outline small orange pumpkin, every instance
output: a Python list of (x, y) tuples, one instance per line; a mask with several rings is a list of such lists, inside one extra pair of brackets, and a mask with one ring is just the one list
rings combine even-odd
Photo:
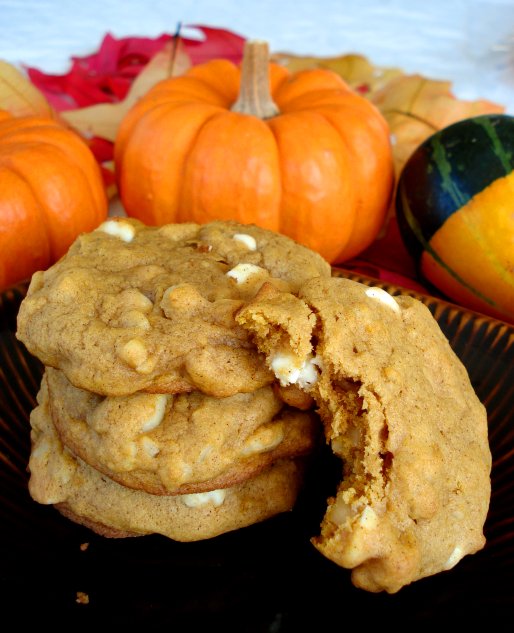
[(115, 165), (120, 197), (128, 215), (153, 225), (187, 221), (203, 223), (217, 219), (232, 219), (245, 223), (252, 223), (287, 235), (319, 252), (330, 262), (340, 262), (358, 254), (372, 242), (381, 228), (393, 188), (393, 166), (388, 127), (380, 112), (367, 100), (350, 89), (338, 74), (328, 70), (314, 69), (292, 74), (284, 67), (268, 63), (268, 48), (265, 42), (247, 42), (241, 69), (227, 60), (215, 60), (194, 67), (184, 75), (159, 82), (132, 108), (121, 123), (115, 145)]
[(16, 118), (7, 112), (0, 110), (0, 289), (29, 278), (36, 270), (45, 269), (61, 257), (79, 234), (94, 229), (107, 215), (108, 205), (100, 169), (87, 145), (75, 133), (49, 118), (31, 116)]

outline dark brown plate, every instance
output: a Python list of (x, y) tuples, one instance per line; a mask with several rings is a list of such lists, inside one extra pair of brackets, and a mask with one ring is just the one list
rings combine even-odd
[[(34, 406), (42, 367), (14, 337), (16, 314), (26, 288), (22, 285), (0, 295), (0, 613), (5, 623), (13, 615), (20, 624), (38, 623), (75, 630), (104, 625), (102, 629), (144, 626), (145, 630), (194, 631), (202, 629), (230, 631), (336, 631), (352, 626), (380, 626), (380, 630), (406, 630), (425, 624), (459, 623), (472, 617), (473, 623), (503, 621), (514, 613), (514, 327), (467, 311), (430, 297), (419, 297), (427, 304), (469, 372), (472, 383), (488, 410), (493, 463), (491, 508), (486, 525), (487, 546), (480, 553), (467, 557), (452, 570), (414, 583), (394, 595), (366, 593), (351, 586), (350, 573), (322, 557), (308, 541), (316, 533), (332, 483), (332, 461), (326, 457), (304, 490), (294, 511), (254, 526), (204, 542), (181, 544), (159, 536), (114, 540), (102, 538), (62, 517), (55, 509), (32, 502), (27, 490), (27, 464), (29, 452), (29, 413)], [(394, 294), (409, 292), (361, 277), (349, 276), (362, 282), (378, 284)], [(77, 603), (77, 591), (89, 596), (89, 604)]]

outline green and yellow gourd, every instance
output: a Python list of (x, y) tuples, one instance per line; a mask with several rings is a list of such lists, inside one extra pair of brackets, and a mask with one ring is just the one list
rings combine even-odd
[(430, 137), (417, 148), (407, 162), (399, 178), (396, 196), (396, 209), (399, 228), (406, 245), (418, 263), (420, 274), (454, 302), (469, 308), (514, 323), (514, 117), (496, 114), (479, 116), (461, 121), (441, 130)]

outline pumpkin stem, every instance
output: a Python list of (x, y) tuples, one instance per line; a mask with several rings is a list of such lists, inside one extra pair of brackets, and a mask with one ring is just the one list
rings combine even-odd
[(272, 100), (269, 82), (269, 49), (267, 41), (253, 40), (245, 42), (241, 71), (241, 84), (238, 98), (232, 107), (230, 111), (251, 115), (263, 119), (272, 118), (281, 112)]

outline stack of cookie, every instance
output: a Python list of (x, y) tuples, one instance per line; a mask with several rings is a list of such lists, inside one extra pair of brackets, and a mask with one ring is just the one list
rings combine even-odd
[(18, 315), (18, 338), (46, 365), (36, 408), (31, 417), (33, 447), (29, 463), (31, 496), (40, 503), (54, 504), (61, 513), (103, 535), (115, 537), (159, 533), (180, 541), (200, 540), (258, 522), (293, 507), (301, 485), (303, 460), (316, 446), (319, 420), (313, 412), (313, 399), (296, 385), (281, 386), (246, 329), (236, 323), (235, 315), (265, 285), (282, 293), (295, 292), (309, 279), (330, 277), (330, 266), (315, 253), (278, 234), (251, 226), (222, 221), (201, 226), (189, 223), (149, 228), (132, 219), (111, 219), (91, 233), (80, 237), (62, 260), (48, 270), (35, 274)]
[(342, 478), (322, 520), (320, 534), (311, 540), (321, 554), (352, 571), (353, 584), (368, 590), (395, 592), (406, 584), (450, 568), (485, 545), (484, 528), (491, 492), (487, 416), (464, 368), (426, 306), (409, 296), (393, 297), (382, 289), (332, 277), (328, 264), (316, 254), (275, 233), (229, 222), (171, 225), (154, 229), (126, 219), (108, 221), (91, 234), (80, 237), (63, 259), (47, 271), (35, 275), (18, 315), (18, 336), (46, 366), (36, 408), (31, 417), (33, 448), (30, 460), (30, 492), (36, 501), (54, 505), (65, 515), (109, 537), (159, 533), (182, 541), (204, 539), (260, 521), (293, 507), (302, 482), (302, 461), (315, 448), (320, 424), (334, 454), (342, 459)]

